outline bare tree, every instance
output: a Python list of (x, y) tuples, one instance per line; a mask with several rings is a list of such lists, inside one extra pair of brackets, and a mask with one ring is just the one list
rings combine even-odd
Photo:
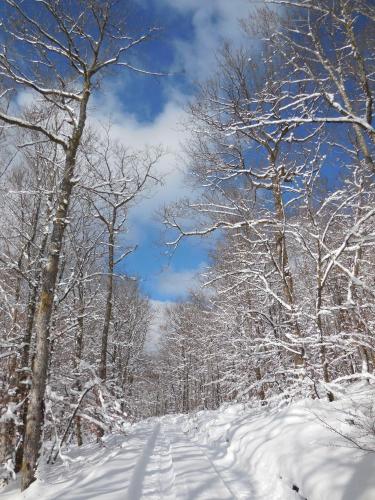
[[(286, 14), (278, 19), (278, 26), (270, 39), (276, 54), (281, 55), (285, 64), (289, 67), (289, 75), (283, 82), (284, 91), (281, 104), (282, 116), (276, 117), (271, 112), (255, 117), (245, 126), (249, 129), (256, 127), (260, 122), (271, 124), (300, 124), (317, 126), (331, 124), (341, 125), (345, 128), (349, 125), (354, 132), (363, 161), (370, 170), (374, 172), (373, 148), (375, 143), (375, 130), (373, 125), (374, 107), (374, 84), (372, 76), (374, 69), (374, 54), (366, 49), (374, 44), (375, 24), (374, 8), (367, 1), (325, 0), (310, 1), (298, 0), (270, 0), (269, 4), (279, 4), (286, 7)], [(361, 23), (356, 22), (358, 15), (361, 19)]]
[[(26, 117), (13, 115), (5, 111), (0, 111), (0, 119), (5, 126), (16, 126), (37, 132), (42, 140), (51, 141), (59, 146), (64, 163), (57, 195), (57, 200), (45, 265), (42, 272), (40, 300), (37, 306), (36, 335), (36, 349), (33, 367), (32, 385), (29, 401), (22, 470), (22, 490), (34, 480), (40, 448), (41, 427), (43, 420), (43, 399), (45, 390), (49, 352), (49, 329), (60, 256), (72, 190), (77, 181), (75, 177), (75, 169), (80, 146), (85, 127), (90, 96), (97, 86), (98, 80), (107, 68), (115, 66), (133, 68), (128, 59), (131, 50), (149, 38), (153, 30), (138, 36), (132, 36), (123, 21), (123, 7), (113, 1), (86, 1), (72, 2), (48, 1), (25, 3), (15, 0), (6, 0), (1, 21), (3, 33), (0, 61), (0, 72), (3, 82), (2, 98), (13, 92), (28, 92), (33, 99), (40, 99), (39, 111)], [(25, 66), (32, 59), (32, 66)]]
[(109, 332), (112, 319), (114, 277), (116, 267), (135, 249), (130, 247), (126, 249), (118, 255), (116, 251), (119, 244), (118, 236), (125, 228), (130, 207), (136, 203), (144, 191), (149, 188), (150, 181), (155, 182), (155, 178), (152, 174), (152, 170), (162, 154), (160, 150), (137, 152), (133, 152), (110, 140), (110, 130), (107, 130), (105, 139), (92, 155), (86, 155), (90, 166), (89, 171), (89, 184), (86, 191), (90, 194), (89, 201), (94, 211), (94, 215), (104, 226), (104, 231), (107, 237), (107, 259), (105, 272), (107, 287), (105, 306), (105, 313), (101, 338), (102, 342), (98, 375), (105, 382), (107, 374), (107, 357)]
[(172, 247), (188, 236), (207, 236), (216, 231), (221, 237), (211, 268), (206, 274), (206, 283), (214, 292), (211, 298), (213, 313), (226, 347), (215, 346), (227, 374), (224, 385), (232, 396), (246, 395), (264, 400), (277, 394), (286, 398), (302, 394), (334, 400), (334, 380), (342, 374), (373, 371), (373, 350), (370, 329), (373, 299), (373, 274), (369, 267), (374, 222), (373, 197), (373, 79), (374, 53), (366, 44), (364, 34), (372, 39), (374, 31), (372, 10), (359, 0), (353, 2), (322, 0), (316, 1), (274, 1), (286, 7), (278, 12), (262, 8), (255, 20), (244, 21), (243, 26), (248, 35), (262, 37), (257, 55), (245, 46), (237, 51), (225, 45), (218, 57), (219, 72), (204, 84), (190, 109), (192, 139), (186, 146), (188, 164), (200, 190), (196, 199), (186, 201), (166, 211), (166, 225), (175, 231)]

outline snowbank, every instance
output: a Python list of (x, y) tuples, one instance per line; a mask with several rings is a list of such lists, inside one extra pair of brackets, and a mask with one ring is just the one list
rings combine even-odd
[[(243, 405), (232, 405), (217, 411), (197, 413), (185, 422), (185, 430), (195, 436), (196, 440), (208, 444), (213, 448), (221, 449), (222, 460), (232, 461), (256, 480), (259, 498), (285, 500), (291, 498), (306, 498), (310, 500), (375, 500), (375, 452), (366, 450), (375, 450), (375, 437), (374, 390), (366, 386), (357, 385), (349, 394), (343, 394), (338, 401), (331, 403), (320, 400), (307, 400), (299, 402), (280, 410), (266, 411), (262, 409), (255, 411)], [(373, 426), (372, 433), (365, 428)], [(358, 449), (357, 444), (361, 445), (365, 450)]]

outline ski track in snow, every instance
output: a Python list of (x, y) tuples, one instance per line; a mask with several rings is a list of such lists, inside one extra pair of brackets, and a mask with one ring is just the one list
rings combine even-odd
[(168, 432), (171, 443), (171, 454), (173, 458), (175, 473), (175, 488), (178, 493), (176, 498), (185, 500), (200, 499), (204, 500), (239, 499), (254, 499), (249, 483), (244, 478), (244, 474), (236, 473), (233, 464), (226, 464), (226, 466), (220, 466), (218, 462), (214, 457), (212, 451), (187, 437), (177, 425), (169, 427)]
[(215, 464), (214, 457), (210, 456), (209, 450), (188, 438), (182, 431), (177, 424), (167, 426), (159, 423), (154, 426), (152, 433), (145, 444), (142, 452), (134, 469), (126, 495), (127, 500), (215, 500), (254, 499), (250, 486), (243, 478), (243, 474), (235, 473), (233, 466), (225, 468)]

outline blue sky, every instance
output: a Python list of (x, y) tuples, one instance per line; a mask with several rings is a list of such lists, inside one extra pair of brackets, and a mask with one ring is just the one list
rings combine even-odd
[(163, 28), (157, 40), (143, 47), (138, 63), (151, 71), (171, 72), (170, 76), (160, 78), (127, 73), (107, 81), (92, 106), (93, 120), (112, 120), (112, 134), (124, 144), (137, 149), (160, 144), (167, 152), (157, 167), (157, 173), (164, 177), (164, 184), (135, 206), (129, 214), (129, 231), (122, 244), (137, 244), (138, 248), (117, 271), (139, 276), (142, 289), (151, 299), (159, 301), (173, 301), (182, 298), (194, 281), (194, 274), (205, 267), (208, 261), (209, 241), (195, 240), (185, 241), (172, 253), (165, 244), (165, 235), (159, 214), (163, 206), (191, 194), (191, 189), (185, 179), (181, 157), (182, 145), (187, 138), (183, 123), (186, 118), (184, 109), (193, 96), (195, 83), (206, 80), (215, 70), (215, 53), (224, 39), (230, 39), (239, 44), (242, 37), (237, 20), (249, 13), (249, 0), (135, 0), (134, 19), (146, 25), (155, 24)]

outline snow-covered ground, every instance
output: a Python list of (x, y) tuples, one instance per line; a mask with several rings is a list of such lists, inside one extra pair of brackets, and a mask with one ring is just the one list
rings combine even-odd
[[(350, 395), (344, 395), (335, 403), (308, 400), (299, 402), (278, 410), (252, 409), (243, 404), (229, 405), (216, 411), (206, 411), (187, 416), (169, 416), (145, 421), (133, 426), (128, 436), (109, 436), (102, 445), (93, 444), (70, 450), (64, 457), (64, 462), (54, 466), (44, 466), (39, 478), (25, 493), (20, 494), (15, 482), (0, 493), (0, 497), (5, 500), (25, 499), (30, 500), (135, 500), (139, 499), (224, 500), (237, 499), (262, 500), (375, 500), (375, 452), (360, 450), (347, 436), (359, 443), (363, 448), (375, 449), (375, 438), (369, 431), (374, 422), (374, 392), (359, 384)], [(359, 427), (352, 423), (362, 421)]]

